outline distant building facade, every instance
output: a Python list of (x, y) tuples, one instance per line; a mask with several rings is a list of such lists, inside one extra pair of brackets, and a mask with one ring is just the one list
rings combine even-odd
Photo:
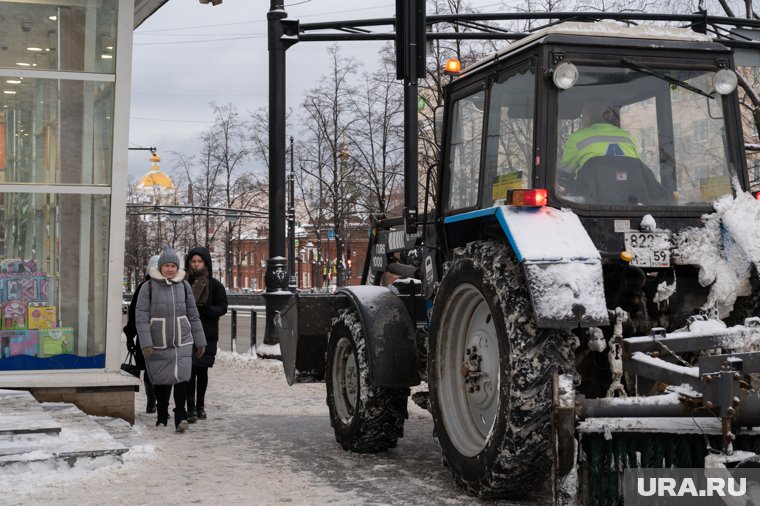
[[(319, 239), (312, 226), (298, 227), (295, 234), (296, 242), (296, 253), (295, 274), (297, 287), (304, 290), (323, 288), (337, 282), (337, 257), (338, 248), (335, 238), (328, 232), (324, 231)], [(266, 271), (266, 262), (269, 257), (269, 242), (266, 228), (262, 228), (253, 233), (232, 241), (232, 265), (233, 289), (245, 289), (262, 290), (266, 289), (264, 278)], [(368, 246), (368, 238), (367, 225), (356, 225), (348, 228), (344, 233), (344, 260), (346, 264), (346, 284), (360, 284)]]

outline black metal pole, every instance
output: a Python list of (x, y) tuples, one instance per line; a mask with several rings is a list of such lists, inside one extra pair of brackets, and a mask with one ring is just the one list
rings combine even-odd
[(282, 39), (284, 32), (282, 20), (287, 17), (284, 7), (284, 0), (271, 0), (270, 10), (267, 14), (268, 25), (269, 75), (269, 155), (270, 159), (269, 174), (269, 255), (265, 277), (266, 291), (265, 295), (267, 322), (264, 343), (270, 345), (278, 344), (280, 340), (279, 330), (275, 322), (276, 316), (283, 312), (292, 293), (288, 291), (288, 272), (285, 254), (285, 214), (286, 210), (285, 195), (285, 154), (286, 104), (285, 99), (286, 77), (285, 53), (287, 48)]
[(397, 7), (405, 9), (403, 18), (396, 28), (404, 31), (400, 40), (406, 47), (400, 48), (399, 54), (404, 54), (403, 82), (404, 90), (404, 176), (405, 180), (404, 189), (404, 218), (406, 233), (412, 234), (417, 232), (418, 195), (418, 78), (424, 77), (425, 27), (425, 0), (407, 0), (403, 3), (397, 2)]
[(237, 310), (232, 308), (231, 313), (231, 351), (236, 354), (237, 350), (237, 346), (236, 342), (237, 338)]
[(295, 184), (294, 169), (294, 155), (293, 151), (294, 141), (293, 135), (289, 137), (290, 143), (289, 147), (290, 151), (289, 197), (288, 216), (288, 257), (289, 279), (289, 288), (291, 292), (296, 292), (295, 263), (295, 209), (294, 205), (295, 193), (294, 188)]
[(283, 28), (280, 21), (288, 16), (284, 9), (284, 0), (271, 0), (271, 7), (267, 15), (268, 23), (269, 71), (269, 153), (270, 160), (269, 173), (269, 258), (267, 262), (266, 282), (267, 292), (275, 292), (287, 290), (288, 286), (287, 269), (285, 255), (285, 158), (285, 124), (286, 110), (285, 93), (286, 83), (285, 46), (282, 42)]
[(417, 113), (418, 87), (416, 78), (412, 79), (404, 78), (404, 176), (405, 180), (404, 197), (405, 208), (404, 213), (405, 229), (408, 234), (416, 233), (417, 223), (418, 193), (417, 189), (418, 171), (418, 118)]
[(251, 354), (254, 354), (256, 345), (257, 337), (257, 313), (255, 310), (251, 310), (250, 340), (251, 344), (250, 350)]

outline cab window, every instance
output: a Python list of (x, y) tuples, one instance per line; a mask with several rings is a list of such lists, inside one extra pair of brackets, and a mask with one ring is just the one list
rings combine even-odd
[(484, 165), (484, 181), (483, 208), (505, 200), (509, 189), (530, 188), (532, 176), (535, 89), (533, 68), (523, 68), (501, 74), (492, 85), (488, 115), (488, 124)]
[(449, 189), (447, 202), (450, 209), (458, 209), (477, 205), (481, 156), (482, 147), (485, 93), (481, 90), (469, 96), (457, 100), (452, 107), (451, 141), (448, 156)]

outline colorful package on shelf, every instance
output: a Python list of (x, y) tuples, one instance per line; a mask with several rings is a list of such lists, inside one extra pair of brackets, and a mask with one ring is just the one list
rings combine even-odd
[(33, 259), (28, 260), (18, 259), (4, 259), (0, 261), (0, 272), (5, 273), (32, 273), (37, 271), (36, 263)]
[(2, 342), (2, 354), (3, 358), (7, 358), (11, 356), (23, 355), (36, 356), (38, 351), (38, 338), (37, 331), (21, 330), (4, 330), (0, 332), (0, 342)]
[[(22, 291), (21, 282), (20, 278), (14, 277), (9, 277), (5, 279), (7, 288), (7, 298), (1, 302), (20, 300)], [(6, 274), (2, 274), (1, 276), (9, 276)]]
[(30, 329), (40, 329), (57, 327), (57, 310), (56, 306), (48, 305), (47, 303), (37, 302), (32, 302), (28, 304), (28, 318), (27, 327)]
[(46, 273), (42, 272), (26, 272), (22, 273), (0, 273), (0, 302), (19, 300), (26, 302), (43, 302), (47, 301), (47, 285), (48, 279)]
[(5, 330), (26, 330), (26, 323), (27, 309), (26, 304), (15, 301), (3, 303), (2, 308), (2, 328)]
[(74, 331), (73, 327), (58, 327), (56, 328), (38, 329), (37, 336), (39, 347), (39, 357), (48, 357), (61, 354), (74, 354)]

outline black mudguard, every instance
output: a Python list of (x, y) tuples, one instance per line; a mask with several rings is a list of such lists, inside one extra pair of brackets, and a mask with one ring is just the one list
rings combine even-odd
[(406, 307), (400, 299), (385, 287), (367, 285), (363, 286), (350, 286), (339, 289), (338, 293), (346, 296), (357, 310), (364, 332), (369, 352), (369, 364), (370, 382), (377, 386), (398, 388), (416, 385), (420, 382), (416, 366), (417, 356), (414, 325)]

